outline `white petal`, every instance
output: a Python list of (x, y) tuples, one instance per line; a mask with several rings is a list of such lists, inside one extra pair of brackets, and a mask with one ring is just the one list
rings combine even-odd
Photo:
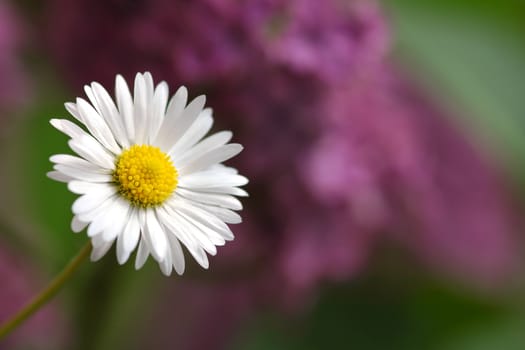
[(89, 225), (87, 230), (87, 234), (89, 237), (93, 237), (99, 234), (101, 237), (104, 230), (107, 226), (111, 224), (111, 220), (112, 220), (111, 216), (106, 212), (99, 212), (97, 216), (93, 219)]
[(141, 227), (138, 218), (137, 209), (134, 208), (126, 228), (126, 233), (124, 236), (124, 248), (129, 251), (133, 251), (136, 247), (138, 243), (140, 236)]
[(149, 251), (146, 245), (144, 238), (143, 237), (140, 241), (136, 257), (135, 264), (135, 269), (137, 270), (143, 267), (149, 255)]
[(120, 265), (123, 265), (129, 258), (131, 252), (124, 249), (124, 245), (123, 242), (124, 240), (124, 236), (126, 232), (124, 231), (123, 233), (117, 236), (116, 252), (117, 260)]
[(154, 92), (154, 83), (153, 78), (150, 72), (147, 71), (143, 73), (143, 75), (144, 81), (147, 94), (148, 102), (151, 102), (152, 98), (153, 100)]
[(199, 222), (218, 232), (225, 240), (233, 240), (234, 236), (232, 232), (226, 224), (216, 216), (201, 208), (195, 206), (190, 203), (179, 198), (175, 197), (166, 204), (176, 210), (185, 214), (190, 217), (194, 220)]
[(66, 109), (74, 118), (80, 122), (85, 125), (85, 124), (81, 115), (79, 112), (76, 104), (71, 102), (66, 102), (64, 105)]
[(167, 276), (171, 275), (172, 270), (173, 266), (172, 264), (171, 249), (167, 249), (166, 257), (161, 261), (159, 262), (159, 266), (162, 272), (165, 276)]
[(217, 173), (216, 171), (212, 170), (203, 171), (182, 176), (179, 179), (178, 185), (184, 188), (195, 189), (203, 189), (220, 187), (237, 186), (242, 186), (248, 183), (248, 179), (241, 175), (233, 175)]
[(187, 174), (204, 170), (210, 167), (211, 165), (223, 162), (233, 157), (242, 151), (243, 147), (239, 144), (229, 144), (216, 148), (197, 158), (188, 161), (180, 167), (180, 174)]
[(147, 238), (148, 239), (152, 249), (152, 254), (155, 259), (160, 262), (166, 257), (166, 253), (168, 249), (168, 244), (167, 240), (166, 235), (159, 222), (156, 216), (154, 209), (148, 208), (146, 211), (145, 229), (145, 233)]
[(51, 171), (46, 174), (49, 178), (50, 178), (56, 181), (62, 182), (66, 183), (72, 180), (73, 178), (70, 176), (58, 171)]
[(122, 119), (111, 97), (104, 87), (98, 83), (95, 82), (91, 84), (92, 90), (97, 103), (100, 115), (102, 116), (110, 128), (114, 137), (117, 142), (124, 147), (129, 147), (129, 141), (127, 137)]
[(240, 201), (234, 197), (229, 195), (210, 193), (203, 193), (181, 188), (177, 188), (176, 193), (190, 200), (199, 202), (204, 204), (220, 206), (228, 209), (235, 210), (242, 210), (242, 205)]
[(124, 234), (127, 232), (125, 231), (121, 233), (123, 234), (118, 235), (117, 238), (117, 261), (119, 265), (123, 265), (129, 258), (131, 252), (124, 250)]
[(197, 144), (186, 151), (180, 154), (176, 154), (170, 151), (170, 155), (178, 167), (183, 167), (190, 161), (200, 157), (210, 151), (221, 146), (225, 145), (232, 137), (231, 131), (222, 131), (212, 135), (201, 141)]
[(87, 222), (84, 222), (79, 219), (78, 216), (74, 216), (70, 225), (73, 232), (77, 233), (80, 232), (86, 228), (88, 224)]
[(77, 108), (86, 126), (91, 134), (107, 149), (115, 154), (119, 154), (121, 150), (117, 144), (115, 139), (109, 127), (104, 119), (88, 102), (81, 98), (77, 98)]
[(169, 244), (170, 244), (172, 259), (173, 266), (178, 275), (183, 275), (185, 268), (185, 261), (183, 252), (179, 241), (174, 234), (168, 234), (167, 236)]
[(84, 87), (84, 91), (88, 98), (90, 103), (97, 111), (97, 113), (101, 114), (100, 113), (100, 109), (96, 98), (94, 93), (89, 85), (85, 85)]
[(102, 213), (104, 213), (108, 211), (116, 200), (117, 200), (119, 195), (114, 195), (103, 202), (97, 207), (91, 211), (80, 214), (77, 215), (79, 219), (80, 220), (86, 222), (91, 222), (98, 216)]
[(131, 143), (142, 144), (146, 143), (147, 130), (147, 117), (148, 95), (146, 84), (144, 78), (141, 74), (137, 74), (135, 79), (134, 92), (134, 114), (135, 136), (135, 141)]
[(175, 141), (171, 138), (173, 129), (185, 108), (187, 101), (188, 94), (187, 89), (183, 86), (181, 86), (170, 100), (167, 108), (165, 117), (157, 135), (153, 143), (163, 150), (167, 151)]
[(98, 191), (101, 187), (108, 188), (114, 188), (116, 193), (116, 188), (114, 184), (110, 183), (94, 183), (74, 180), (68, 183), (68, 189), (72, 192), (78, 194), (88, 194), (94, 191)]
[(110, 174), (112, 170), (102, 168), (99, 166), (90, 162), (89, 162), (82, 158), (66, 154), (58, 154), (50, 157), (50, 161), (57, 164), (61, 164), (70, 167), (78, 168), (80, 170), (85, 170), (98, 173), (105, 174)]
[(127, 224), (122, 233), (118, 236), (117, 243), (117, 259), (120, 264), (125, 263), (128, 259), (131, 253), (136, 247), (138, 243), (140, 236), (140, 227), (136, 210), (138, 209), (132, 208)]
[(214, 215), (226, 223), (233, 224), (237, 224), (242, 222), (242, 219), (240, 215), (233, 211), (228, 209), (219, 207), (206, 205), (201, 203), (194, 202), (193, 204), (198, 207)]
[(197, 241), (200, 246), (211, 255), (215, 255), (217, 251), (215, 245), (224, 245), (224, 240), (218, 242), (220, 243), (215, 244), (214, 238), (207, 235), (198, 227), (194, 225), (192, 221), (188, 219), (185, 215), (169, 207), (164, 208), (166, 209), (172, 219), (170, 221), (172, 225), (176, 223), (187, 236), (192, 238)]
[(81, 158), (73, 159), (74, 157), (72, 155), (70, 160), (64, 161), (64, 159), (57, 159), (54, 157), (49, 158), (56, 163), (54, 168), (70, 168), (78, 171), (79, 172), (85, 172), (104, 175), (109, 175), (111, 172), (107, 169), (102, 168), (98, 165), (89, 162)]
[(109, 242), (105, 242), (102, 244), (97, 246), (93, 245), (93, 248), (91, 253), (91, 257), (90, 258), (92, 262), (97, 261), (103, 257), (109, 250), (113, 244), (114, 240)]
[(217, 173), (224, 174), (234, 175), (238, 174), (238, 170), (235, 168), (227, 166), (223, 164), (217, 164), (210, 167), (210, 170), (216, 171)]
[(112, 186), (103, 186), (99, 186), (89, 193), (81, 196), (73, 202), (72, 210), (75, 214), (84, 213), (93, 210), (110, 197), (114, 195), (117, 191), (116, 187)]
[(121, 197), (119, 197), (113, 206), (111, 212), (112, 221), (110, 225), (105, 228), (103, 234), (103, 240), (113, 240), (119, 235), (123, 232), (124, 228), (129, 220), (130, 206), (129, 202)]
[(240, 188), (236, 187), (230, 187), (232, 186), (228, 187), (219, 187), (204, 189), (191, 189), (194, 191), (204, 193), (212, 193), (227, 194), (242, 197), (247, 197), (250, 195), (246, 191)]
[(103, 183), (112, 181), (112, 176), (107, 174), (102, 174), (98, 172), (94, 172), (85, 170), (80, 170), (77, 168), (70, 167), (63, 165), (54, 165), (54, 169), (63, 174), (71, 178), (84, 181), (93, 182)]
[(96, 235), (91, 238), (91, 241), (92, 245), (94, 248), (99, 247), (108, 242), (104, 240), (103, 240), (101, 235)]
[(155, 90), (153, 100), (150, 106), (149, 105), (150, 109), (148, 115), (148, 123), (149, 135), (148, 139), (150, 143), (154, 141), (164, 119), (168, 97), (169, 91), (168, 86), (166, 82), (160, 82)]
[(133, 100), (129, 89), (127, 84), (125, 80), (121, 75), (117, 75), (115, 83), (115, 92), (118, 109), (123, 121), (128, 138), (128, 140), (134, 140), (135, 136), (135, 129), (133, 117)]
[[(91, 223), (88, 228), (87, 233), (90, 237), (103, 233), (102, 237), (106, 240), (114, 239), (113, 229), (115, 225), (116, 218), (119, 225), (121, 219), (117, 219), (125, 212), (126, 205), (130, 205), (121, 197), (117, 195), (108, 198), (104, 203), (105, 203), (109, 200), (112, 200), (111, 206), (108, 206), (107, 210), (103, 210), (98, 211), (98, 208), (93, 209), (93, 211), (97, 210), (98, 214), (94, 217)], [(79, 213), (79, 218), (83, 219), (82, 217)], [(104, 232), (108, 229), (108, 233)]]
[(83, 136), (88, 134), (77, 125), (70, 121), (65, 119), (51, 119), (50, 124), (58, 130), (67, 135), (71, 138), (79, 138)]
[(92, 163), (98, 165), (103, 168), (113, 170), (115, 166), (114, 161), (114, 157), (107, 152), (104, 147), (99, 144), (95, 139), (89, 136), (84, 136), (77, 139), (73, 139), (69, 140), (68, 144), (70, 148), (83, 158)]
[(183, 136), (177, 141), (173, 147), (171, 147), (171, 152), (174, 154), (180, 154), (196, 144), (198, 142), (208, 133), (211, 128), (213, 124), (212, 112), (211, 108), (205, 108)]
[(208, 268), (209, 264), (206, 254), (202, 248), (192, 235), (188, 234), (185, 229), (184, 225), (179, 223), (180, 218), (174, 216), (165, 209), (167, 208), (159, 208), (158, 212), (160, 218), (163, 223), (170, 231), (178, 239), (184, 244), (190, 253), (199, 264), (200, 265), (205, 268)]
[[(205, 225), (199, 220), (194, 220), (182, 212), (178, 211), (179, 215), (183, 217), (190, 226), (192, 231), (196, 233), (196, 237), (201, 237), (198, 235), (202, 235), (208, 242), (208, 240), (215, 246), (222, 246), (225, 244), (225, 240), (216, 230), (212, 229)], [(209, 252), (212, 256), (216, 254), (216, 248), (215, 247)]]
[(180, 139), (200, 114), (205, 103), (205, 96), (201, 95), (194, 99), (183, 111), (178, 118), (170, 118), (167, 115), (155, 141), (155, 144), (163, 150), (169, 152), (170, 148)]
[(185, 108), (187, 103), (188, 96), (188, 92), (185, 86), (180, 86), (176, 92), (170, 100), (167, 108), (166, 115), (167, 118), (178, 118)]
[(199, 265), (205, 269), (208, 269), (209, 267), (209, 261), (205, 251), (200, 247), (197, 248), (193, 256)]

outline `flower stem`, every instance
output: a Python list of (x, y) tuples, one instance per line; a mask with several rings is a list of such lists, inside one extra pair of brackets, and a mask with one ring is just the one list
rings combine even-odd
[(91, 242), (88, 242), (60, 273), (37, 295), (15, 315), (1, 324), (0, 325), (0, 340), (1, 340), (24, 321), (37, 311), (57, 293), (64, 284), (66, 282), (71, 278), (73, 274), (89, 254), (92, 248)]

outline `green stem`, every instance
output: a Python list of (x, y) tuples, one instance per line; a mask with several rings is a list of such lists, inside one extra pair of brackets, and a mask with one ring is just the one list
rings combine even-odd
[(88, 242), (69, 263), (46, 287), (15, 315), (1, 324), (0, 325), (0, 341), (20, 324), (37, 311), (57, 293), (64, 284), (66, 282), (71, 278), (73, 274), (89, 254), (92, 251), (91, 242)]

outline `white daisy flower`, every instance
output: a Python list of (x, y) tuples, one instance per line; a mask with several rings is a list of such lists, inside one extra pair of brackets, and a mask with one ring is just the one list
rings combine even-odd
[(238, 187), (248, 183), (247, 178), (238, 174), (236, 169), (222, 165), (222, 162), (238, 154), (243, 149), (240, 144), (228, 143), (233, 135), (230, 131), (221, 131), (203, 139), (212, 127), (213, 120), (211, 108), (204, 108), (205, 96), (200, 96), (187, 104), (187, 89), (181, 86), (168, 103), (168, 85), (163, 81), (155, 87), (150, 73), (136, 74), (133, 96), (122, 76), (117, 75), (115, 89), (116, 105), (106, 90), (96, 82), (84, 88), (90, 102), (78, 97), (75, 103), (66, 103), (65, 107), (73, 117), (85, 127), (87, 131), (67, 119), (52, 119), (50, 124), (71, 138), (68, 143), (77, 156), (61, 154), (52, 156), (50, 160), (55, 164), (48, 176), (55, 180), (67, 183), (70, 191), (81, 195), (71, 207), (74, 215), (71, 225), (73, 232), (81, 232), (85, 227), (93, 245), (91, 260), (95, 261), (104, 256), (115, 242), (118, 262), (123, 265), (138, 246), (135, 263), (135, 269), (141, 268), (150, 254), (158, 262), (163, 273), (170, 276), (173, 268), (178, 274), (184, 273), (185, 265), (181, 242), (204, 269), (210, 265), (206, 254), (215, 255), (217, 247), (234, 238), (227, 224), (241, 223), (241, 218), (235, 211), (243, 208), (236, 196), (247, 196), (246, 192)]

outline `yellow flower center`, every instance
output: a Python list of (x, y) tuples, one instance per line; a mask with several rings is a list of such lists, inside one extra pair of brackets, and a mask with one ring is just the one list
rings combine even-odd
[(119, 193), (133, 204), (142, 207), (148, 207), (160, 205), (172, 194), (177, 185), (178, 174), (176, 169), (172, 163), (170, 158), (158, 148), (150, 145), (133, 145), (128, 149), (124, 150), (117, 160), (116, 165), (116, 169), (113, 175), (115, 181), (119, 187)]

